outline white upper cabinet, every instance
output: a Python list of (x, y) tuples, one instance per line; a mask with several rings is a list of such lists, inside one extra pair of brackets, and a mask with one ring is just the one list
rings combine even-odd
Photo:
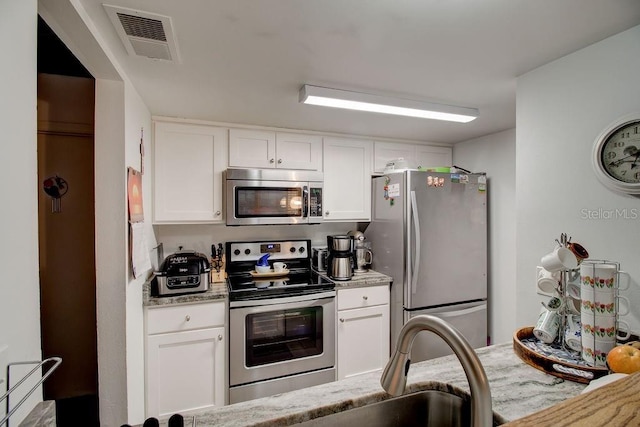
[(289, 169), (312, 170), (322, 170), (322, 136), (278, 132), (276, 135), (276, 152), (277, 158), (276, 163), (277, 167)]
[(452, 166), (452, 147), (445, 147), (413, 144), (381, 142), (376, 141), (374, 151), (374, 172), (378, 174), (383, 173), (387, 162), (397, 159), (402, 158), (407, 161), (408, 168), (413, 169), (424, 169), (433, 167), (448, 166)]
[(229, 144), (229, 166), (234, 167), (261, 168), (277, 168), (303, 170), (322, 170), (322, 140), (320, 136), (262, 130), (240, 129), (231, 129)]
[(382, 174), (388, 161), (402, 158), (407, 161), (409, 168), (416, 168), (414, 167), (416, 152), (416, 146), (412, 144), (394, 143), (382, 142), (376, 141), (374, 147), (374, 172)]
[(228, 153), (228, 129), (202, 125), (167, 122), (154, 122), (153, 162), (153, 190), (154, 198), (153, 223), (216, 223), (223, 222), (222, 172), (226, 169)]
[(452, 148), (450, 147), (431, 146), (423, 145), (416, 145), (415, 168), (419, 168), (424, 169), (434, 167), (445, 167), (452, 166)]
[(274, 168), (276, 152), (275, 145), (275, 132), (270, 131), (243, 129), (230, 129), (229, 136), (229, 167), (236, 167), (263, 168)]
[(324, 221), (371, 221), (371, 182), (373, 141), (325, 137), (323, 146), (324, 166)]

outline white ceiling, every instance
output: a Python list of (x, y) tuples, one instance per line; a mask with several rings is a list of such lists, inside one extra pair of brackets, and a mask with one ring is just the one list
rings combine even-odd
[[(110, 4), (171, 16), (181, 58), (180, 64), (128, 56), (99, 0), (80, 0), (87, 13), (153, 114), (206, 120), (445, 143), (454, 143), (515, 127), (516, 78), (533, 69), (640, 23), (640, 0), (231, 0), (108, 0)], [(481, 116), (471, 123), (462, 124), (333, 109), (298, 104), (298, 91), (304, 83), (314, 85), (478, 108)]]

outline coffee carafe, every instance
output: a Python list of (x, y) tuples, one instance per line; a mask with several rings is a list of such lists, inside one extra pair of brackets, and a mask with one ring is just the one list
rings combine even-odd
[(327, 272), (330, 278), (336, 280), (350, 280), (353, 275), (353, 273), (356, 263), (353, 245), (353, 240), (351, 236), (343, 235), (336, 235), (332, 236), (327, 236), (327, 244), (329, 251), (327, 262)]

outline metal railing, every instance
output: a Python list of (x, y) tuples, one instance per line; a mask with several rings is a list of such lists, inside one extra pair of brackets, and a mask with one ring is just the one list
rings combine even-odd
[[(0, 397), (0, 402), (6, 399), (6, 416), (0, 420), (0, 427), (6, 424), (8, 427), (8, 420), (15, 412), (39, 386), (55, 371), (62, 361), (62, 357), (51, 357), (41, 361), (33, 361), (15, 362), (7, 364), (7, 390), (5, 394)], [(41, 367), (47, 362), (54, 362), (54, 364), (44, 373), (40, 379), (25, 395), (11, 410), (10, 407), (10, 394), (13, 392)], [(30, 365), (35, 364), (36, 366), (11, 388), (9, 388), (10, 382), (10, 367), (18, 365)]]

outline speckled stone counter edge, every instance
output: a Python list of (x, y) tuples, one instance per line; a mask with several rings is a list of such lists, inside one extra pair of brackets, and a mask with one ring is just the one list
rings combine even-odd
[(20, 424), (20, 427), (56, 427), (56, 417), (55, 402), (51, 400), (39, 402), (34, 408)]

